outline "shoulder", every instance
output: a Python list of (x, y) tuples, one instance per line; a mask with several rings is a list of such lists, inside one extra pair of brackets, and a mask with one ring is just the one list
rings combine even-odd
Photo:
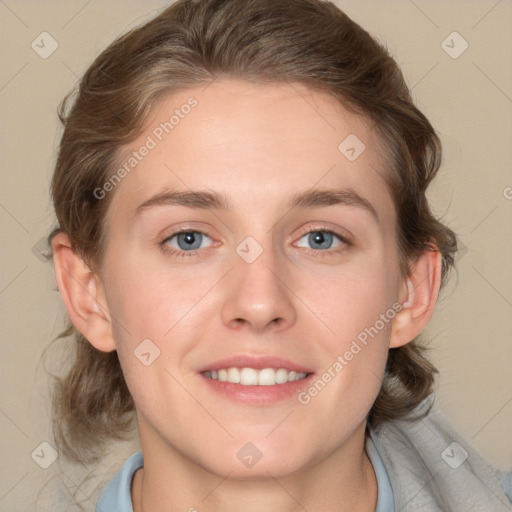
[(505, 491), (512, 478), (510, 474), (501, 474), (488, 463), (467, 440), (462, 437), (443, 415), (440, 411), (433, 407), (433, 395), (414, 410), (414, 417), (426, 413), (421, 419), (392, 421), (377, 429), (370, 429), (370, 434), (386, 468), (395, 496), (396, 510), (420, 512), (440, 511), (445, 512), (512, 510), (511, 503)]
[(135, 472), (143, 466), (143, 457), (142, 452), (138, 452), (130, 456), (121, 469), (113, 479), (108, 484), (103, 491), (96, 506), (96, 512), (100, 512), (108, 510), (110, 512), (133, 512), (130, 492), (132, 480)]

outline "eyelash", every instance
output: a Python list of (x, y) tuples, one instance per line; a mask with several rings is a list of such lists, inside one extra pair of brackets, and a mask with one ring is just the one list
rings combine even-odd
[(306, 228), (300, 231), (299, 240), (305, 236), (311, 233), (315, 233), (319, 232), (331, 234), (341, 242), (342, 246), (337, 248), (324, 250), (308, 248), (303, 248), (309, 253), (315, 255), (321, 254), (323, 256), (333, 256), (339, 253), (344, 249), (351, 246), (352, 244), (351, 240), (347, 237), (336, 231), (325, 227), (321, 227), (310, 228)]
[(195, 229), (182, 229), (172, 233), (172, 234), (164, 239), (160, 244), (163, 250), (169, 253), (174, 256), (180, 257), (184, 257), (197, 256), (199, 250), (183, 251), (177, 250), (169, 246), (168, 243), (172, 238), (180, 234), (185, 233), (197, 233), (210, 238), (205, 232), (199, 229), (193, 228)]
[[(160, 245), (164, 251), (178, 257), (186, 257), (197, 256), (200, 249), (197, 249), (189, 251), (182, 251), (169, 247), (168, 242), (174, 237), (183, 233), (197, 233), (210, 238), (208, 234), (201, 230), (195, 228), (193, 229), (182, 229), (174, 232), (163, 240)], [(351, 246), (352, 242), (345, 236), (331, 229), (319, 227), (311, 229), (306, 229), (300, 233), (299, 240), (305, 236), (311, 233), (321, 232), (330, 234), (337, 238), (345, 247)], [(307, 251), (316, 255), (320, 253), (324, 256), (329, 256), (340, 252), (340, 248), (332, 250), (331, 249), (323, 250), (307, 248), (303, 248)]]

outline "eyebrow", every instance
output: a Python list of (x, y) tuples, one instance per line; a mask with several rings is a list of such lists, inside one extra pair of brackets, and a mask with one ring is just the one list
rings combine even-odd
[[(230, 206), (229, 202), (225, 196), (215, 191), (190, 191), (166, 190), (151, 197), (138, 206), (135, 213), (137, 215), (146, 210), (156, 206), (174, 205), (202, 209), (229, 210)], [(292, 209), (297, 208), (306, 208), (323, 207), (335, 205), (340, 205), (355, 206), (367, 211), (378, 221), (378, 216), (376, 211), (370, 202), (351, 189), (318, 189), (314, 190), (310, 190), (293, 195), (288, 202), (288, 208)]]
[(368, 211), (378, 221), (378, 216), (376, 211), (370, 202), (351, 189), (344, 189), (338, 190), (330, 189), (320, 190), (316, 189), (297, 194), (291, 197), (288, 206), (292, 208), (325, 207), (325, 206), (340, 205), (355, 206)]
[(227, 198), (218, 192), (208, 191), (190, 191), (166, 190), (151, 197), (138, 206), (135, 213), (137, 215), (146, 210), (152, 207), (170, 205), (185, 206), (191, 208), (225, 210), (229, 209), (229, 204)]

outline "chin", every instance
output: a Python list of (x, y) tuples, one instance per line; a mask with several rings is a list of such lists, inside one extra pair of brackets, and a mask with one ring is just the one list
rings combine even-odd
[[(215, 450), (206, 460), (202, 453), (203, 468), (210, 472), (225, 477), (229, 474), (229, 479), (238, 480), (266, 480), (272, 477), (277, 478), (283, 478), (299, 471), (312, 464), (313, 454), (299, 453), (296, 448), (305, 444), (282, 442), (282, 439), (276, 439), (271, 442), (267, 439), (254, 437), (254, 441), (248, 441), (249, 437), (244, 435), (244, 440), (232, 440), (219, 451)], [(312, 444), (307, 444), (309, 450)]]

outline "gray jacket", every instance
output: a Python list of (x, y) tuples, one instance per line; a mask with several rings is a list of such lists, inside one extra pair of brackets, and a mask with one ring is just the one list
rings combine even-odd
[[(386, 468), (394, 494), (396, 512), (503, 512), (512, 510), (512, 472), (498, 471), (491, 467), (468, 441), (461, 437), (444, 416), (434, 406), (423, 419), (414, 421), (403, 420), (388, 422), (380, 429), (370, 429), (370, 434)], [(426, 411), (434, 398), (428, 398), (417, 408), (417, 412)]]

